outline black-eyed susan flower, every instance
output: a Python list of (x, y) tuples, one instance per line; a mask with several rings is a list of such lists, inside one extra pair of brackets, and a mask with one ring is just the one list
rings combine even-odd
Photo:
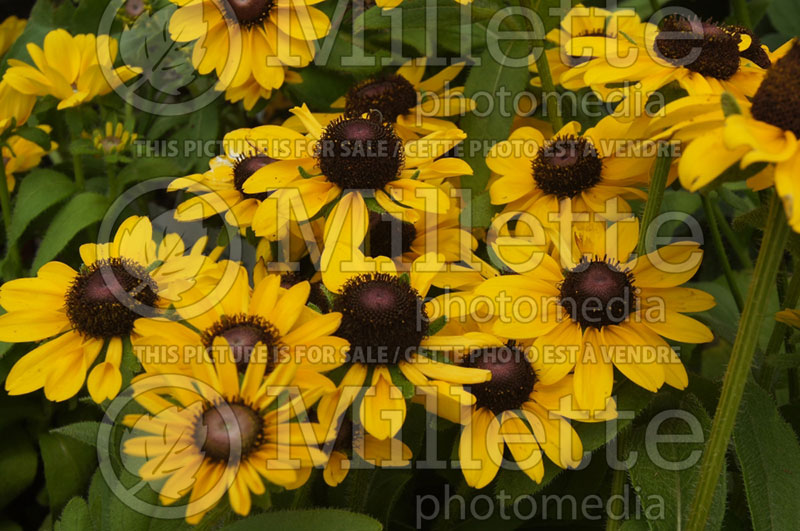
[(239, 87), (253, 79), (266, 90), (278, 89), (285, 81), (285, 67), (304, 67), (313, 59), (315, 52), (315, 41), (326, 36), (330, 28), (329, 18), (313, 5), (315, 1), (250, 0), (227, 2), (219, 0), (170, 0), (179, 7), (170, 18), (169, 29), (171, 37), (177, 42), (195, 42), (193, 46), (192, 62), (198, 72), (204, 75), (214, 71), (225, 87)]
[[(376, 0), (375, 4), (385, 10), (393, 9), (401, 4), (404, 0)], [(457, 3), (463, 5), (468, 5), (472, 3), (472, 0), (453, 0)]]
[[(408, 61), (393, 73), (366, 79), (354, 85), (345, 95), (332, 103), (331, 108), (338, 112), (314, 115), (324, 126), (339, 117), (341, 113), (363, 115), (376, 110), (385, 121), (393, 124), (399, 137), (404, 140), (415, 139), (435, 131), (457, 127), (444, 117), (461, 116), (475, 109), (475, 101), (464, 96), (464, 86), (449, 86), (462, 71), (466, 63), (458, 62), (423, 80), (428, 58), (419, 58)], [(302, 128), (302, 123), (294, 116), (283, 125)]]
[[(8, 187), (11, 192), (15, 187), (15, 181), (14, 174), (25, 172), (36, 167), (40, 164), (43, 157), (53, 150), (57, 149), (58, 144), (54, 142), (50, 142), (50, 149), (46, 150), (37, 144), (24, 138), (15, 135), (8, 138), (7, 145), (2, 148), (3, 161), (5, 168), (5, 173)], [(38, 128), (49, 134), (52, 128), (46, 125), (42, 125)]]
[(487, 382), (465, 386), (475, 398), (473, 405), (463, 405), (457, 410), (460, 417), (448, 419), (463, 424), (459, 445), (459, 463), (467, 484), (474, 488), (482, 488), (489, 484), (496, 475), (503, 461), (504, 448), (507, 447), (513, 460), (522, 471), (537, 483), (541, 482), (544, 472), (543, 453), (561, 468), (576, 468), (583, 458), (583, 446), (578, 435), (565, 417), (596, 421), (616, 418), (616, 408), (612, 399), (602, 414), (592, 418), (578, 412), (573, 396), (573, 377), (569, 374), (553, 384), (544, 385), (538, 377), (537, 362), (530, 359), (524, 348), (512, 341), (503, 346), (475, 350), (464, 356), (460, 365), (490, 371), (493, 377)]
[(627, 82), (626, 88), (620, 95), (626, 98), (615, 113), (628, 116), (643, 109), (650, 94), (672, 82), (676, 82), (691, 95), (731, 92), (741, 97), (753, 95), (770, 63), (769, 54), (752, 32), (740, 27), (688, 19), (677, 14), (664, 18), (659, 26), (646, 24), (644, 44), (627, 50), (628, 54), (620, 51), (604, 36), (573, 39), (567, 46), (567, 54), (582, 55), (589, 54), (597, 58), (589, 67), (576, 68), (561, 77), (562, 83), (569, 83), (575, 77), (580, 77), (587, 86), (596, 86)]
[[(133, 435), (123, 442), (123, 452), (129, 456), (144, 459), (137, 474), (155, 486), (162, 504), (169, 505), (186, 498), (186, 521), (195, 524), (227, 494), (231, 508), (239, 515), (250, 513), (253, 495), (263, 494), (266, 489), (265, 481), (291, 490), (307, 482), (312, 466), (323, 463), (312, 424), (295, 420), (298, 410), (296, 404), (305, 402), (302, 389), (292, 395), (292, 380), (297, 366), (290, 360), (282, 361), (270, 370), (268, 355), (254, 355), (248, 361), (242, 378), (230, 351), (215, 360), (203, 350), (189, 363), (191, 377), (165, 374), (145, 374), (133, 384), (134, 398), (148, 413), (126, 416), (125, 423), (133, 429)], [(285, 390), (291, 394), (288, 402), (278, 398)]]
[(207, 258), (201, 253), (206, 240), (200, 240), (187, 255), (182, 239), (175, 233), (166, 234), (158, 245), (154, 240), (152, 226), (148, 218), (133, 216), (123, 222), (111, 243), (82, 245), (80, 249), (83, 266), (78, 272), (62, 262), (50, 262), (39, 269), (37, 277), (13, 280), (0, 287), (0, 305), (8, 312), (0, 317), (0, 340), (8, 342), (43, 342), (13, 365), (5, 384), (6, 391), (13, 396), (44, 388), (46, 398), (55, 401), (66, 400), (77, 394), (86, 382), (91, 396), (97, 403), (116, 396), (122, 382), (120, 368), (124, 342), (131, 336), (136, 319), (171, 305), (180, 306), (186, 293), (193, 287), (193, 279), (206, 265)]
[[(292, 109), (309, 133), (307, 138), (292, 130), (279, 144), (288, 148), (283, 152), (271, 155), (282, 162), (273, 164), (248, 179), (243, 188), (246, 193), (271, 193), (268, 199), (263, 201), (253, 218), (252, 226), (256, 234), (271, 239), (285, 229), (289, 218), (302, 222), (318, 215), (326, 205), (333, 204), (326, 213), (325, 246), (350, 243), (363, 238), (368, 222), (366, 198), (374, 198), (379, 203), (394, 203), (426, 212), (445, 213), (451, 206), (451, 198), (436, 182), (448, 177), (470, 174), (472, 170), (463, 160), (440, 157), (464, 140), (466, 136), (460, 129), (445, 129), (405, 143), (397, 136), (392, 126), (375, 115), (353, 116), (343, 115), (324, 127), (304, 105)], [(293, 168), (295, 178), (287, 181), (287, 171)], [(287, 208), (289, 204), (296, 205), (300, 199), (303, 209)]]
[(333, 310), (342, 313), (342, 322), (336, 334), (351, 343), (347, 362), (349, 366), (338, 387), (343, 392), (323, 397), (320, 407), (334, 407), (327, 403), (338, 399), (337, 411), (341, 411), (358, 399), (361, 403), (354, 414), (367, 433), (380, 440), (392, 437), (399, 431), (406, 417), (406, 400), (397, 382), (406, 381), (419, 388), (460, 388), (460, 384), (482, 383), (488, 379), (489, 372), (466, 368), (435, 357), (432, 352), (451, 353), (457, 357), (470, 349), (497, 345), (499, 340), (488, 334), (473, 332), (457, 336), (429, 335), (430, 324), (424, 301), (432, 280), (443, 264), (435, 255), (426, 255), (415, 262), (408, 276), (398, 274), (389, 258), (367, 259), (354, 267), (346, 262), (332, 264), (322, 273), (325, 286), (334, 293)]
[(22, 33), (27, 25), (27, 20), (19, 18), (15, 16), (11, 16), (0, 22), (0, 56), (4, 55)]
[(489, 185), (492, 204), (506, 205), (505, 211), (529, 212), (545, 226), (553, 224), (555, 220), (553, 216), (562, 210), (561, 202), (568, 200), (572, 211), (596, 214), (604, 218), (613, 220), (630, 214), (631, 210), (625, 199), (646, 196), (639, 188), (647, 184), (654, 153), (647, 153), (631, 139), (641, 138), (642, 122), (638, 120), (630, 124), (624, 124), (609, 115), (580, 136), (580, 125), (576, 122), (569, 123), (547, 141), (541, 132), (531, 127), (521, 127), (511, 133), (509, 139), (494, 145), (486, 160), (488, 166), (498, 177)]
[[(290, 357), (299, 363), (299, 369), (293, 377), (294, 384), (319, 396), (326, 391), (330, 382), (319, 374), (340, 366), (344, 362), (347, 343), (344, 339), (333, 336), (341, 320), (341, 314), (333, 312), (322, 315), (307, 306), (311, 288), (309, 282), (299, 282), (285, 289), (281, 286), (281, 276), (271, 274), (264, 277), (251, 290), (246, 269), (238, 266), (235, 278), (227, 289), (218, 295), (197, 289), (194, 296), (205, 300), (204, 311), (195, 310), (182, 321), (182, 310), (178, 308), (174, 318), (145, 318), (136, 320), (134, 344), (144, 367), (150, 372), (189, 372), (191, 358), (199, 352), (209, 352), (214, 360), (218, 350), (229, 351), (242, 375), (246, 371), (251, 354), (264, 346), (269, 357), (265, 371), (269, 375), (281, 358)], [(168, 350), (176, 348), (178, 356), (170, 356)]]
[(9, 60), (10, 67), (6, 72), (3, 79), (18, 92), (29, 95), (42, 96), (52, 95), (59, 100), (58, 110), (77, 106), (109, 93), (121, 84), (137, 75), (138, 70), (127, 66), (113, 67), (118, 51), (118, 42), (107, 35), (82, 34), (73, 36), (63, 29), (56, 29), (47, 34), (42, 48), (32, 43), (28, 44), (27, 49), (36, 66), (17, 60)]
[(97, 151), (106, 155), (119, 155), (125, 153), (136, 140), (138, 136), (137, 134), (127, 130), (123, 124), (119, 122), (115, 124), (111, 122), (106, 122), (104, 129), (95, 129), (91, 135), (91, 139), (94, 146)]
[[(516, 339), (534, 339), (533, 352), (543, 358), (536, 376), (545, 385), (555, 383), (574, 370), (575, 396), (577, 404), (591, 412), (604, 409), (614, 381), (614, 367), (639, 386), (655, 392), (665, 383), (681, 390), (688, 384), (687, 374), (678, 356), (664, 338), (687, 343), (710, 342), (714, 336), (706, 325), (682, 313), (704, 311), (714, 306), (714, 299), (706, 292), (680, 286), (690, 279), (701, 265), (702, 252), (696, 242), (676, 242), (637, 258), (630, 259), (638, 239), (639, 225), (635, 217), (615, 223), (607, 229), (597, 222), (574, 232), (574, 245), (580, 258), (576, 260), (571, 250), (562, 250), (559, 261), (534, 247), (517, 246), (515, 263), (508, 264), (509, 269), (523, 273), (502, 276), (488, 280), (475, 290), (500, 302), (505, 295), (521, 302), (500, 306), (492, 329), (500, 336)], [(527, 262), (533, 252), (538, 252), (536, 262)]]
[(22, 93), (16, 90), (3, 79), (0, 83), (0, 131), (4, 131), (12, 125), (17, 126), (22, 125), (27, 122), (30, 116), (37, 99), (35, 95)]
[(800, 47), (793, 40), (775, 54), (780, 57), (769, 69), (766, 76), (750, 102), (746, 100), (735, 100), (738, 111), (727, 116), (723, 114), (721, 98), (714, 98), (703, 101), (698, 98), (687, 101), (684, 108), (676, 107), (680, 100), (668, 106), (666, 120), (670, 111), (683, 120), (668, 130), (690, 140), (681, 157), (678, 169), (681, 182), (687, 189), (694, 191), (710, 184), (726, 170), (737, 163), (741, 169), (756, 163), (767, 163), (767, 168), (748, 180), (748, 185), (756, 189), (762, 189), (773, 185), (782, 200), (789, 224), (795, 232), (800, 232), (800, 209), (798, 205), (800, 186), (797, 177), (800, 166), (800, 117), (798, 113), (798, 91), (800, 87)]

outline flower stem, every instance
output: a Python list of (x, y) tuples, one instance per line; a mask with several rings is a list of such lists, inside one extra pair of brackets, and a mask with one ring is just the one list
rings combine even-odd
[(694, 496), (686, 529), (690, 531), (704, 530), (734, 425), (746, 382), (749, 376), (768, 296), (775, 281), (789, 230), (782, 207), (777, 196), (773, 193), (766, 227), (746, 301), (724, 379), (721, 393), (710, 436), (702, 460), (698, 484)]
[(672, 156), (660, 152), (654, 164), (654, 168), (650, 183), (647, 200), (641, 221), (639, 239), (637, 247), (637, 254), (641, 256), (647, 253), (647, 247), (648, 229), (651, 223), (660, 212), (663, 197), (672, 161)]
[[(774, 325), (766, 347), (764, 364), (759, 375), (759, 382), (765, 389), (770, 390), (773, 386), (775, 370), (775, 366), (769, 363), (768, 356), (779, 352), (781, 344), (786, 339), (787, 325), (777, 320)], [(795, 272), (792, 277), (780, 308), (787, 308), (791, 309), (795, 308), (800, 298), (800, 273)]]
[(16, 243), (11, 241), (11, 203), (10, 196), (4, 164), (0, 163), (0, 205), (2, 209), (2, 213), (6, 236), (6, 243), (7, 247), (5, 261), (5, 266), (12, 266), (12, 273), (9, 278), (16, 278), (20, 262), (19, 253)]
[[(606, 531), (618, 531), (622, 526), (623, 518), (612, 518), (611, 515), (621, 515), (624, 511), (624, 503), (622, 499), (626, 478), (627, 469), (620, 467), (614, 469), (612, 477), (611, 492), (609, 512), (606, 522)], [(626, 452), (625, 448), (627, 444), (627, 432), (623, 430), (618, 433), (617, 440), (617, 452)]]
[(741, 243), (731, 227), (717, 203), (712, 203), (712, 207), (716, 216), (718, 225), (724, 238), (730, 245), (740, 263), (748, 270), (753, 268), (753, 264), (747, 249)]
[(714, 244), (714, 248), (723, 270), (725, 277), (735, 301), (737, 307), (740, 313), (743, 311), (743, 299), (724, 247), (712, 202), (707, 194), (701, 194), (701, 200)]
[[(558, 99), (555, 86), (547, 57), (545, 48), (547, 40), (543, 38), (538, 38), (531, 26), (531, 38), (533, 42), (533, 47), (532, 52), (538, 51), (540, 52), (536, 58), (537, 71), (542, 85), (542, 96), (546, 102), (546, 115), (553, 127), (553, 134), (557, 133), (563, 126), (563, 120), (559, 112)], [(527, 0), (528, 9), (537, 12), (536, 8), (540, 3), (533, 0)], [(546, 16), (548, 13), (539, 13), (539, 15)]]
[(76, 154), (72, 154), (73, 162), (73, 169), (74, 177), (77, 188), (79, 192), (85, 190), (85, 181), (83, 165), (80, 155)]

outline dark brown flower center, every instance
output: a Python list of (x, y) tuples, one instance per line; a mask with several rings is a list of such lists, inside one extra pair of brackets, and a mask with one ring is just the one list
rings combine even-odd
[(241, 156), (235, 160), (233, 170), (234, 186), (245, 198), (253, 198), (259, 200), (263, 200), (267, 198), (271, 192), (264, 192), (252, 194), (245, 193), (243, 189), (245, 182), (256, 172), (260, 169), (276, 161), (276, 159), (263, 155), (256, 155), (247, 157)]
[(792, 132), (800, 139), (800, 45), (794, 45), (785, 56), (774, 63), (768, 70), (765, 77), (753, 98), (751, 110), (752, 116), (758, 120)]
[(250, 27), (265, 21), (274, 5), (274, 0), (222, 0), (224, 6), (229, 18), (243, 27)]
[(729, 26), (729, 29), (738, 35), (746, 35), (750, 37), (751, 43), (749, 47), (743, 51), (740, 52), (740, 56), (745, 58), (753, 62), (760, 67), (766, 69), (772, 64), (769, 56), (763, 48), (759, 37), (751, 30), (742, 26)]
[(428, 317), (419, 293), (404, 279), (389, 274), (373, 273), (356, 276), (345, 283), (340, 294), (334, 301), (333, 310), (342, 313), (342, 321), (336, 335), (348, 340), (351, 345), (348, 355), (351, 362), (375, 365), (392, 365), (407, 359), (416, 352), (422, 340), (426, 337), (428, 329)]
[(655, 51), (665, 60), (676, 66), (682, 66), (700, 74), (722, 80), (728, 80), (738, 71), (740, 62), (738, 44), (741, 38), (736, 32), (725, 26), (707, 22), (691, 21), (681, 16), (671, 16), (664, 19), (655, 40)]
[(264, 353), (267, 357), (266, 361), (267, 365), (266, 373), (272, 372), (283, 345), (279, 332), (271, 323), (259, 315), (236, 314), (234, 315), (223, 315), (220, 320), (203, 332), (201, 337), (203, 344), (211, 353), (215, 359), (218, 354), (213, 351), (214, 338), (221, 337), (226, 340), (231, 349), (231, 354), (237, 365), (238, 371), (245, 373), (256, 345), (261, 342), (266, 349)]
[(195, 433), (195, 441), (209, 459), (220, 462), (226, 463), (231, 459), (237, 459), (244, 458), (260, 445), (263, 429), (263, 418), (249, 406), (241, 403), (233, 403), (212, 406), (201, 415), (196, 424)]
[(622, 323), (636, 307), (636, 290), (633, 284), (634, 279), (630, 272), (620, 270), (618, 266), (603, 259), (596, 258), (592, 261), (584, 260), (575, 268), (566, 272), (560, 288), (560, 303), (566, 310), (573, 321), (579, 323), (583, 328), (592, 327), (598, 328)]
[(66, 310), (68, 318), (75, 329), (84, 336), (104, 339), (129, 335), (136, 319), (153, 315), (158, 298), (158, 286), (144, 267), (130, 260), (122, 258), (114, 258), (106, 260), (99, 260), (84, 270), (77, 276), (66, 295)]
[(536, 383), (536, 375), (524, 352), (512, 342), (505, 346), (484, 349), (473, 351), (461, 361), (461, 365), (466, 367), (489, 370), (493, 376), (488, 382), (470, 385), (467, 389), (476, 397), (476, 407), (484, 407), (496, 414), (506, 411), (519, 409), (524, 403), (528, 401)]
[(370, 211), (366, 254), (371, 257), (385, 256), (392, 258), (399, 257), (411, 250), (411, 246), (417, 235), (413, 224), (395, 218)]
[(541, 190), (550, 195), (556, 195), (559, 199), (574, 197), (598, 184), (602, 177), (602, 161), (592, 143), (584, 138), (570, 135), (553, 138), (543, 145), (532, 162), (532, 170), (534, 179)]
[(403, 144), (389, 123), (381, 122), (377, 114), (368, 118), (358, 117), (341, 117), (328, 125), (317, 145), (317, 158), (321, 171), (329, 180), (343, 189), (382, 189), (390, 182), (396, 179), (403, 165)]
[(411, 83), (403, 77), (395, 74), (375, 79), (366, 80), (352, 87), (346, 96), (346, 103), (345, 112), (354, 116), (358, 116), (375, 111), (379, 112), (384, 121), (394, 123), (398, 116), (407, 114), (417, 103), (417, 93)]

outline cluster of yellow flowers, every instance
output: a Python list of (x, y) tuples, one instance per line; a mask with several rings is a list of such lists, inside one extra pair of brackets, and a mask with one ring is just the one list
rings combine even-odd
[[(708, 185), (732, 166), (767, 163), (746, 182), (756, 190), (775, 185), (790, 225), (800, 232), (800, 142), (800, 49), (793, 41), (772, 52), (742, 28), (670, 18), (662, 28), (641, 21), (633, 12), (577, 7), (547, 36), (554, 46), (546, 52), (553, 79), (567, 91), (589, 87), (617, 109), (585, 132), (576, 121), (555, 130), (531, 118), (517, 118), (509, 136), (484, 154), (492, 176), (486, 190), (499, 211), (488, 232), (463, 228), (461, 178), (474, 172), (458, 155), (468, 137), (453, 120), (476, 108), (461, 87), (448, 87), (466, 66), (460, 62), (428, 77), (425, 59), (411, 60), (391, 74), (357, 83), (324, 114), (299, 105), (285, 123), (230, 131), (223, 139), (224, 153), (210, 160), (208, 171), (176, 178), (168, 188), (193, 194), (175, 209), (176, 220), (188, 222), (219, 216), (239, 234), (257, 237), (256, 264), (248, 269), (227, 247), (209, 248), (206, 238), (187, 246), (178, 233), (156, 234), (148, 217), (132, 216), (122, 223), (111, 242), (80, 246), (81, 267), (50, 261), (34, 277), (12, 280), (0, 287), (0, 341), (39, 343), (13, 366), (4, 386), (12, 396), (42, 389), (49, 400), (64, 401), (87, 389), (95, 403), (114, 399), (123, 387), (125, 356), (136, 360), (130, 391), (143, 410), (123, 419), (137, 436), (125, 440), (123, 452), (143, 461), (138, 474), (158, 488), (163, 505), (188, 496), (187, 521), (196, 522), (227, 493), (233, 511), (246, 515), (267, 482), (291, 489), (303, 485), (317, 466), (330, 486), (341, 484), (355, 458), (386, 466), (407, 465), (413, 454), (400, 435), (412, 401), (463, 427), (458, 454), (467, 484), (482, 489), (497, 475), (506, 447), (520, 468), (537, 483), (544, 476), (544, 456), (563, 469), (579, 465), (584, 450), (571, 422), (600, 422), (617, 417), (614, 382), (625, 378), (654, 393), (665, 384), (683, 390), (688, 374), (670, 342), (703, 343), (714, 339), (710, 328), (688, 315), (714, 306), (713, 296), (685, 285), (701, 266), (702, 252), (696, 242), (677, 242), (642, 253), (639, 223), (628, 201), (647, 198), (653, 167), (662, 154), (621, 150), (621, 144), (679, 142), (683, 152), (672, 158), (665, 177), (694, 192)], [(287, 68), (301, 68), (313, 60), (313, 42), (329, 32), (329, 19), (310, 1), (226, 2), (225, 9), (214, 0), (171, 0), (178, 5), (168, 28), (174, 40), (193, 43), (192, 61), (200, 74), (215, 73), (230, 99), (250, 107), (290, 79)], [(113, 66), (117, 46), (109, 36), (76, 35), (55, 29), (38, 45), (27, 45), (34, 65), (13, 60), (0, 85), (0, 126), (27, 121), (37, 97), (54, 95), (60, 109), (81, 105), (114, 89), (102, 69), (112, 69), (119, 84), (138, 74), (133, 68)], [(20, 138), (4, 158), (27, 169), (37, 165), (45, 151)], [(644, 112), (648, 95), (675, 81), (686, 93), (651, 116)], [(686, 65), (679, 33), (699, 38), (700, 53)], [(231, 63), (231, 20), (238, 21), (240, 50)], [(109, 125), (105, 135), (129, 143), (129, 133)], [(313, 271), (289, 270), (289, 262), (312, 263)], [(99, 149), (107, 147), (100, 130), (94, 137)], [(110, 57), (98, 58), (97, 49), (111, 49)]]

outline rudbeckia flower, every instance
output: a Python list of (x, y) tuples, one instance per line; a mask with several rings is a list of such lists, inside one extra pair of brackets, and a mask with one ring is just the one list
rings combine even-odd
[(289, 489), (298, 488), (308, 480), (312, 466), (323, 463), (323, 456), (316, 446), (315, 431), (311, 423), (296, 421), (297, 403), (304, 403), (303, 392), (285, 404), (277, 396), (291, 387), (296, 365), (290, 361), (281, 362), (268, 374), (268, 356), (253, 356), (245, 366), (244, 376), (240, 378), (236, 363), (227, 356), (214, 361), (207, 353), (202, 352), (190, 364), (191, 379), (186, 376), (145, 374), (133, 384), (134, 398), (148, 413), (125, 416), (125, 423), (132, 428), (133, 435), (123, 442), (123, 452), (133, 458), (144, 458), (137, 474), (146, 481), (152, 482), (162, 504), (171, 505), (188, 495), (186, 506), (186, 521), (194, 525), (227, 494), (231, 508), (238, 514), (246, 515), (251, 511), (252, 495), (262, 495), (266, 489), (265, 481)]
[(409, 275), (399, 275), (388, 258), (366, 259), (354, 267), (346, 263), (334, 264), (322, 273), (325, 286), (334, 293), (333, 310), (342, 313), (342, 322), (336, 334), (350, 342), (346, 372), (339, 384), (341, 392), (324, 396), (319, 407), (335, 407), (338, 416), (357, 400), (361, 403), (354, 414), (367, 433), (380, 440), (393, 437), (400, 429), (406, 417), (406, 400), (397, 382), (407, 381), (422, 392), (451, 387), (460, 388), (460, 384), (482, 383), (489, 378), (488, 371), (466, 368), (437, 357), (433, 354), (451, 352), (456, 356), (468, 349), (497, 345), (499, 340), (488, 334), (473, 332), (458, 336), (430, 335), (425, 299), (433, 278), (441, 267), (441, 262), (435, 255), (426, 255), (415, 262)]
[[(15, 181), (14, 174), (24, 172), (36, 167), (40, 164), (43, 157), (58, 147), (57, 143), (51, 141), (49, 150), (45, 150), (39, 145), (24, 138), (15, 135), (10, 137), (7, 142), (8, 146), (3, 146), (2, 151), (3, 160), (7, 184), (10, 192), (15, 188)], [(40, 125), (39, 128), (49, 134), (52, 129), (49, 125)]]
[(27, 25), (27, 21), (14, 16), (10, 16), (0, 23), (0, 56), (4, 55), (22, 33)]
[(136, 319), (172, 305), (181, 306), (186, 294), (193, 286), (194, 278), (206, 265), (207, 258), (201, 253), (206, 241), (202, 239), (186, 254), (182, 239), (176, 234), (166, 234), (158, 245), (153, 239), (153, 229), (148, 218), (132, 216), (123, 222), (111, 243), (82, 245), (79, 250), (84, 266), (78, 272), (62, 262), (49, 262), (40, 268), (36, 277), (13, 280), (0, 287), (0, 305), (8, 312), (0, 317), (0, 342), (42, 342), (13, 366), (4, 384), (9, 395), (25, 394), (43, 388), (47, 399), (54, 401), (63, 401), (77, 395), (86, 380), (91, 397), (98, 403), (116, 397), (122, 382), (120, 367), (124, 343), (130, 339)]
[(170, 0), (179, 6), (170, 19), (169, 28), (171, 38), (177, 42), (197, 41), (193, 44), (192, 62), (199, 73), (204, 75), (214, 71), (224, 87), (238, 87), (254, 79), (265, 90), (279, 89), (285, 80), (285, 66), (304, 67), (313, 59), (315, 52), (315, 41), (326, 36), (330, 29), (329, 19), (322, 11), (312, 6), (316, 0), (239, 0), (231, 2), (216, 0)]
[(503, 346), (474, 350), (462, 359), (461, 365), (490, 371), (493, 377), (487, 382), (465, 386), (470, 394), (475, 397), (474, 404), (460, 406), (458, 418), (448, 419), (464, 425), (458, 446), (460, 466), (468, 486), (479, 489), (488, 485), (496, 475), (503, 460), (504, 447), (508, 448), (513, 459), (522, 471), (537, 483), (541, 482), (544, 472), (543, 453), (560, 468), (576, 468), (583, 458), (583, 448), (580, 438), (565, 417), (595, 421), (616, 418), (616, 408), (612, 399), (608, 400), (608, 408), (600, 415), (590, 418), (576, 409), (573, 397), (573, 377), (569, 374), (553, 384), (543, 384), (538, 377), (539, 362), (530, 360), (526, 349), (512, 341)]
[(20, 126), (27, 122), (30, 116), (37, 99), (36, 96), (19, 92), (6, 82), (4, 78), (0, 83), (0, 133), (11, 125)]
[(750, 187), (759, 190), (773, 185), (782, 200), (789, 224), (795, 232), (800, 232), (800, 208), (798, 202), (800, 187), (797, 177), (800, 170), (800, 122), (798, 95), (800, 88), (800, 46), (791, 40), (776, 54), (782, 56), (771, 66), (751, 101), (735, 100), (738, 110), (726, 117), (723, 111), (721, 97), (688, 99), (681, 105), (681, 99), (667, 107), (665, 118), (656, 123), (667, 126), (679, 121), (665, 132), (690, 141), (679, 162), (678, 170), (682, 185), (693, 192), (710, 184), (726, 170), (737, 163), (742, 170), (756, 163), (766, 163), (767, 167), (749, 179), (747, 183)]
[[(92, 100), (96, 97), (108, 94), (119, 85), (138, 75), (138, 70), (125, 66), (114, 68), (112, 64), (116, 58), (118, 49), (118, 42), (107, 35), (96, 36), (91, 34), (70, 35), (66, 30), (58, 29), (49, 32), (45, 37), (43, 49), (32, 43), (27, 44), (27, 49), (36, 66), (32, 66), (19, 60), (9, 60), (10, 67), (6, 72), (3, 79), (18, 92), (29, 95), (42, 96), (52, 95), (59, 100), (58, 110), (74, 107)], [(98, 50), (103, 51), (102, 55), (98, 58)]]
[[(253, 77), (242, 84), (237, 86), (227, 86), (222, 82), (218, 83), (217, 90), (225, 90), (225, 99), (230, 102), (235, 103), (242, 101), (245, 110), (250, 111), (260, 99), (269, 100), (272, 94), (272, 89), (266, 89), (259, 84)], [(285, 83), (302, 83), (302, 78), (298, 73), (285, 69), (284, 76)]]
[[(375, 4), (385, 10), (393, 9), (401, 4), (403, 0), (376, 0)], [(468, 5), (472, 3), (472, 0), (453, 0), (462, 5)]]
[[(458, 76), (465, 66), (464, 61), (454, 64), (423, 80), (428, 58), (417, 58), (407, 62), (391, 74), (366, 79), (353, 86), (346, 94), (330, 104), (335, 113), (314, 113), (315, 118), (323, 125), (327, 125), (343, 113), (361, 115), (377, 110), (384, 121), (392, 123), (398, 136), (406, 142), (439, 130), (457, 128), (454, 123), (440, 117), (461, 116), (475, 109), (475, 101), (463, 95), (464, 86), (450, 86), (451, 82)], [(288, 119), (284, 125), (303, 131), (303, 123), (295, 116)]]
[[(395, 133), (392, 126), (373, 115), (340, 117), (323, 127), (304, 104), (291, 110), (309, 132), (307, 137), (288, 129), (284, 139), (276, 139), (276, 144), (286, 148), (271, 156), (281, 161), (270, 165), (248, 179), (243, 188), (246, 193), (271, 193), (268, 199), (264, 200), (253, 217), (252, 226), (256, 234), (271, 239), (285, 230), (290, 218), (301, 222), (314, 218), (330, 203), (332, 208), (326, 211), (325, 246), (349, 243), (363, 237), (368, 222), (367, 207), (363, 193), (383, 205), (394, 203), (426, 212), (445, 213), (451, 206), (451, 201), (444, 189), (433, 182), (449, 177), (470, 174), (472, 170), (466, 162), (458, 159), (440, 157), (463, 141), (466, 136), (460, 129), (445, 129), (405, 143)], [(300, 198), (304, 209), (290, 208), (291, 218), (285, 211), (287, 205), (296, 203)]]
[(680, 286), (694, 276), (701, 263), (702, 253), (695, 242), (675, 242), (641, 257), (630, 259), (639, 235), (639, 221), (632, 217), (606, 228), (600, 223), (586, 224), (589, 228), (575, 231), (574, 245), (581, 258), (578, 262), (569, 250), (560, 252), (560, 263), (553, 256), (540, 252), (541, 260), (535, 268), (526, 264), (532, 253), (541, 251), (534, 246), (519, 246), (513, 262), (505, 264), (512, 270), (520, 270), (521, 274), (507, 275), (488, 280), (475, 291), (498, 301), (503, 295), (525, 302), (496, 307), (497, 318), (492, 327), (497, 335), (514, 339), (534, 339), (533, 350), (543, 357), (536, 377), (545, 385), (553, 384), (574, 370), (575, 397), (578, 404), (589, 411), (603, 410), (611, 393), (614, 377), (614, 367), (639, 386), (655, 392), (665, 383), (681, 390), (688, 384), (687, 374), (678, 356), (664, 338), (687, 343), (704, 343), (714, 339), (708, 326), (682, 313), (703, 311), (715, 306), (713, 296), (699, 290)]
[(647, 184), (654, 153), (636, 153), (635, 138), (641, 138), (641, 120), (625, 125), (609, 115), (581, 136), (578, 122), (569, 122), (548, 141), (541, 132), (531, 127), (521, 127), (511, 133), (509, 139), (493, 146), (486, 159), (487, 165), (499, 177), (489, 185), (492, 204), (506, 205), (505, 211), (526, 211), (535, 216), (544, 227), (554, 224), (551, 214), (564, 210), (562, 202), (569, 200), (571, 211), (594, 213), (604, 218), (613, 220), (630, 214), (631, 210), (624, 198), (647, 198), (639, 188)]
[(629, 116), (642, 110), (650, 94), (672, 82), (676, 82), (691, 95), (718, 94), (727, 91), (742, 97), (753, 95), (770, 63), (769, 53), (752, 32), (740, 27), (688, 19), (674, 14), (664, 19), (659, 27), (647, 23), (644, 44), (621, 52), (606, 36), (572, 39), (566, 46), (566, 54), (581, 56), (588, 54), (597, 58), (588, 66), (576, 68), (563, 74), (560, 82), (569, 83), (578, 76), (586, 86), (599, 86), (620, 83), (629, 83), (619, 96), (625, 96), (624, 102), (616, 109), (615, 114)]
[(96, 129), (92, 132), (91, 139), (96, 149), (100, 152), (106, 155), (114, 155), (124, 153), (136, 140), (138, 135), (127, 130), (123, 124), (118, 122), (115, 124), (107, 121), (103, 130)]
[[(302, 281), (284, 290), (280, 275), (268, 275), (250, 288), (246, 269), (238, 266), (238, 272), (228, 288), (218, 295), (196, 290), (194, 296), (206, 300), (205, 311), (194, 311), (183, 320), (181, 309), (177, 310), (175, 318), (143, 318), (136, 321), (134, 347), (147, 372), (169, 372), (188, 373), (191, 365), (185, 361), (207, 350), (216, 361), (217, 352), (229, 353), (242, 375), (246, 371), (252, 354), (266, 347), (268, 358), (265, 371), (268, 375), (283, 357), (292, 357), (300, 364), (292, 383), (303, 389), (309, 389), (319, 397), (331, 383), (319, 374), (340, 366), (344, 362), (347, 343), (344, 339), (332, 336), (341, 322), (341, 313), (329, 313), (322, 315), (306, 306), (310, 293), (310, 284)], [(166, 356), (167, 350), (178, 347), (178, 358)]]

